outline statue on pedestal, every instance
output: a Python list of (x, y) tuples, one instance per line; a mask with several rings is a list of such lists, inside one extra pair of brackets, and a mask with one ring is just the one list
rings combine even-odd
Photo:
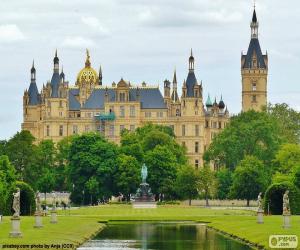
[(258, 196), (257, 202), (258, 204), (258, 212), (263, 212), (262, 198), (261, 195), (262, 197), (262, 192), (260, 192)]
[(55, 211), (56, 209), (56, 194), (54, 190), (52, 193), (52, 210)]
[(18, 187), (17, 190), (14, 194), (13, 192), (13, 205), (12, 207), (14, 211), (13, 217), (15, 218), (19, 218), (20, 214), (20, 190)]
[(289, 190), (286, 190), (286, 191), (283, 196), (283, 215), (291, 215), (290, 206), (288, 194), (289, 194)]
[(42, 209), (41, 206), (40, 193), (38, 190), (35, 195), (36, 201), (36, 211), (37, 213), (41, 213)]

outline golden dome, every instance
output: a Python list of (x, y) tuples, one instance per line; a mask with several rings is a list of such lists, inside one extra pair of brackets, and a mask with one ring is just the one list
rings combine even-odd
[(77, 83), (81, 83), (85, 82), (88, 83), (92, 83), (97, 84), (99, 81), (98, 73), (91, 67), (89, 51), (87, 49), (87, 56), (85, 64), (85, 67), (81, 70), (80, 71), (77, 76)]

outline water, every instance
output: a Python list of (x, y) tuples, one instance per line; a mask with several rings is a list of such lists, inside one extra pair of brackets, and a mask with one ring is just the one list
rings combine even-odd
[(251, 249), (250, 247), (241, 243), (225, 237), (212, 230), (208, 229), (205, 225), (185, 223), (158, 223), (141, 222), (137, 223), (128, 223), (110, 224), (92, 240), (88, 241), (77, 250), (134, 250), (138, 249), (149, 250), (247, 250)]

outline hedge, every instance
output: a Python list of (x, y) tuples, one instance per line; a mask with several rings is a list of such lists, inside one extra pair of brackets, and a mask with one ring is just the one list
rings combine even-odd
[(289, 182), (282, 182), (280, 183), (275, 183), (269, 186), (265, 194), (264, 204), (265, 212), (269, 211), (268, 210), (268, 205), (269, 203), (270, 214), (276, 215), (280, 215), (282, 214), (283, 204), (283, 200), (282, 200), (284, 192), (289, 189), (289, 196), (291, 212), (294, 215), (299, 215), (300, 213), (300, 191), (293, 183)]

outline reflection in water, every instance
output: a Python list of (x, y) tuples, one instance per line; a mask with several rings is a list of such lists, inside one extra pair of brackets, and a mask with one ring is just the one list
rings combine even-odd
[(139, 249), (146, 250), (247, 250), (252, 248), (239, 242), (227, 238), (211, 230), (207, 229), (205, 225), (198, 224), (178, 223), (148, 223), (140, 222), (138, 223), (132, 223), (110, 224), (98, 235), (94, 239), (89, 241), (79, 248), (77, 250), (134, 250)]

